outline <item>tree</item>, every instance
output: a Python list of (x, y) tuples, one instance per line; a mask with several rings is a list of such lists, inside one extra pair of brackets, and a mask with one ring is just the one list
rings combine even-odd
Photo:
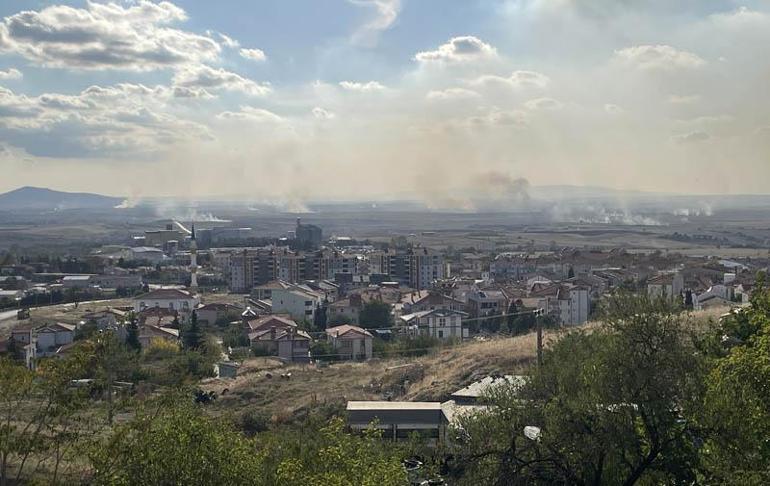
[(333, 418), (324, 424), (312, 419), (307, 421), (294, 433), (270, 434), (261, 444), (260, 451), (265, 457), (263, 484), (277, 484), (289, 486), (321, 485), (348, 486), (392, 486), (408, 484), (405, 471), (401, 464), (402, 453), (400, 449), (390, 445), (381, 438), (381, 431), (369, 429), (361, 436), (346, 433), (343, 419)]
[(326, 329), (327, 323), (328, 300), (325, 299), (320, 307), (316, 311), (314, 318), (313, 328), (317, 331), (322, 331)]
[[(466, 484), (631, 484), (693, 483), (697, 469), (697, 451), (693, 443), (700, 432), (692, 419), (700, 409), (704, 371), (703, 361), (696, 352), (685, 319), (665, 302), (651, 301), (646, 297), (621, 296), (610, 299), (603, 326), (591, 331), (574, 331), (564, 336), (545, 352), (543, 365), (534, 371), (528, 384), (521, 389), (510, 386), (499, 387), (488, 397), (496, 407), (461, 420), (460, 434), (466, 442), (459, 451)], [(524, 427), (538, 427), (530, 430), (529, 437), (524, 434)]]
[(375, 300), (366, 303), (363, 307), (359, 315), (359, 321), (362, 327), (367, 329), (382, 328), (387, 328), (392, 326), (393, 320), (390, 305), (384, 302)]
[(127, 326), (126, 345), (131, 349), (137, 351), (141, 351), (141, 344), (139, 340), (139, 330), (136, 318), (132, 315)]
[(704, 427), (714, 431), (704, 448), (705, 453), (703, 459), (712, 483), (729, 484), (767, 484), (770, 480), (770, 444), (767, 439), (770, 435), (770, 380), (770, 292), (764, 288), (764, 281), (760, 279), (751, 299), (749, 307), (724, 319), (714, 333), (710, 354), (715, 357), (714, 366), (706, 381), (708, 387), (705, 403)]
[(207, 417), (187, 397), (170, 395), (153, 406), (146, 406), (138, 411), (135, 419), (127, 424), (118, 426), (107, 440), (96, 442), (89, 455), (94, 475), (89, 482), (99, 485), (136, 485), (179, 484), (194, 485), (229, 484), (236, 485), (259, 484), (258, 478), (262, 476), (260, 455), (256, 453), (254, 441), (244, 437), (224, 422)]
[(203, 336), (199, 325), (196, 311), (193, 311), (190, 317), (190, 321), (183, 331), (182, 342), (183, 340), (183, 345), (186, 349), (197, 350), (203, 343)]

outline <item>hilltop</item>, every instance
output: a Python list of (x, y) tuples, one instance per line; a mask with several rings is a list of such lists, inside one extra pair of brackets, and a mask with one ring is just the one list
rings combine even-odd
[(78, 209), (103, 209), (112, 208), (121, 203), (123, 199), (91, 193), (77, 193), (58, 191), (46, 188), (26, 186), (0, 195), (0, 210), (45, 210)]

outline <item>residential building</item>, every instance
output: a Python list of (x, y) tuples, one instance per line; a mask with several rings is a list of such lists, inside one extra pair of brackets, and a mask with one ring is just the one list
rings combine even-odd
[(200, 305), (196, 310), (197, 317), (200, 322), (204, 322), (210, 325), (213, 325), (221, 320), (237, 320), (243, 310), (242, 308), (232, 304), (226, 303), (210, 303), (208, 304)]
[(316, 311), (319, 309), (325, 298), (323, 294), (316, 292), (305, 286), (292, 286), (291, 288), (283, 289), (273, 289), (271, 302), (273, 312), (278, 314), (283, 313), (289, 314), (294, 320), (313, 322), (315, 318)]
[(532, 294), (531, 297), (539, 297), (538, 304), (538, 308), (544, 309), (546, 314), (554, 318), (559, 325), (564, 326), (573, 326), (583, 324), (587, 322), (590, 311), (590, 305), (589, 288), (581, 286), (575, 286), (567, 284), (556, 284), (548, 288)]
[(339, 357), (344, 359), (359, 360), (367, 360), (372, 358), (373, 335), (366, 330), (356, 326), (348, 325), (342, 325), (337, 327), (327, 328), (326, 331), (327, 339), (332, 345)]
[(683, 276), (679, 273), (673, 273), (663, 273), (648, 279), (647, 286), (647, 291), (649, 296), (655, 298), (664, 298), (670, 300), (679, 299), (684, 289), (684, 281)]
[(503, 314), (507, 312), (509, 304), (509, 299), (504, 291), (495, 289), (488, 289), (478, 290), (478, 289), (467, 294), (467, 298), (466, 309), (471, 318), (477, 318)]
[(168, 322), (166, 319), (161, 319), (152, 324), (147, 322), (139, 326), (139, 333), (138, 338), (140, 345), (144, 348), (150, 347), (153, 341), (158, 339), (175, 343), (179, 343), (180, 334), (179, 329), (175, 329), (167, 326)]
[(228, 257), (231, 292), (247, 293), (255, 286), (261, 285), (274, 280), (278, 279), (278, 265), (276, 259), (276, 250), (271, 247), (264, 247), (260, 248), (246, 248), (239, 252), (233, 253)]
[(62, 278), (62, 284), (64, 288), (79, 288), (79, 289), (91, 287), (94, 284), (92, 280), (92, 275), (67, 275)]
[(464, 311), (465, 307), (464, 302), (451, 296), (444, 294), (437, 290), (424, 290), (422, 291), (414, 291), (404, 294), (401, 299), (402, 312), (406, 314), (423, 311), (427, 311), (439, 309), (447, 309), (455, 311)]
[(436, 309), (432, 310), (420, 311), (407, 315), (401, 316), (400, 320), (406, 326), (416, 328), (418, 334), (439, 339), (463, 339), (469, 337), (469, 330), (463, 326), (463, 319), (467, 318), (469, 314), (459, 311), (447, 309)]
[(197, 307), (200, 302), (198, 297), (185, 290), (168, 288), (170, 289), (157, 289), (133, 298), (134, 311), (138, 313), (153, 308), (167, 309), (173, 312), (179, 312), (180, 320), (186, 321), (193, 310)]

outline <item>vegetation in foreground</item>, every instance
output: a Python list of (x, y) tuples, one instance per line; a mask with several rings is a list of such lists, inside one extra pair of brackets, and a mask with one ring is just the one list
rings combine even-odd
[[(617, 296), (608, 302), (602, 326), (566, 333), (546, 350), (542, 365), (531, 370), (529, 382), (521, 389), (499, 388), (489, 397), (492, 407), (464, 418), (454, 431), (455, 442), (430, 449), (416, 440), (399, 444), (384, 441), (374, 432), (360, 436), (348, 434), (338, 411), (309, 413), (299, 424), (270, 425), (257, 409), (235, 421), (211, 414), (208, 405), (194, 401), (190, 391), (173, 386), (151, 394), (122, 392), (117, 385), (121, 363), (132, 363), (137, 352), (104, 335), (92, 336), (68, 359), (43, 361), (34, 373), (8, 360), (0, 361), (0, 481), (4, 484), (28, 483), (101, 484), (307, 484), (314, 485), (407, 484), (401, 460), (418, 452), (426, 462), (440, 466), (449, 484), (521, 485), (525, 484), (767, 484), (770, 480), (770, 392), (770, 292), (757, 290), (749, 307), (707, 328), (692, 325), (685, 314), (667, 304), (642, 297)], [(87, 386), (73, 386), (73, 380), (88, 377)]]

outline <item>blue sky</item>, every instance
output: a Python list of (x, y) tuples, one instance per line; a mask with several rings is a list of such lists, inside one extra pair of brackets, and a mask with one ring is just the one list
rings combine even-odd
[(418, 195), (434, 206), (467, 208), (464, 194), (488, 190), (491, 179), (504, 191), (507, 183), (525, 178), (533, 184), (603, 185), (620, 188), (692, 193), (764, 193), (770, 176), (770, 106), (766, 94), (769, 66), (761, 50), (770, 40), (770, 7), (758, 0), (302, 0), (155, 1), (151, 0), (37, 1), (6, 0), (0, 4), (0, 165), (4, 170), (0, 191), (30, 184), (139, 197), (193, 193), (288, 201), (330, 198), (391, 198), (401, 194)]

